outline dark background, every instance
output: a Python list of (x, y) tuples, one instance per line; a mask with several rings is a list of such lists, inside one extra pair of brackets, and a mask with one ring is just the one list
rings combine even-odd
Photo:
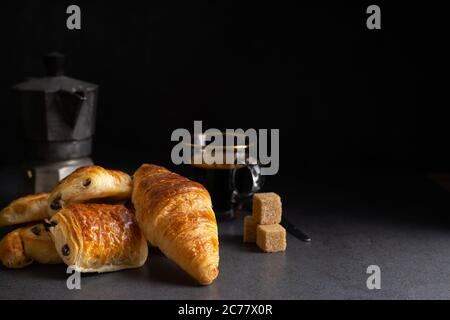
[[(268, 178), (265, 190), (278, 192), (283, 200), (283, 216), (313, 238), (310, 246), (289, 239), (287, 260), (254, 260), (243, 269), (240, 257), (229, 255), (242, 248), (240, 228), (228, 234), (229, 228), (243, 224), (220, 224), (222, 278), (227, 285), (209, 293), (225, 297), (243, 288), (267, 290), (265, 297), (272, 298), (287, 290), (284, 297), (299, 297), (288, 293), (300, 292), (303, 297), (338, 298), (448, 298), (447, 277), (450, 218), (449, 194), (427, 179), (430, 173), (450, 173), (449, 120), (449, 12), (440, 2), (380, 1), (367, 2), (321, 1), (300, 5), (295, 2), (225, 1), (218, 3), (203, 1), (36, 1), (0, 1), (0, 98), (0, 207), (20, 195), (20, 174), (12, 169), (24, 162), (24, 150), (17, 110), (10, 87), (28, 77), (43, 75), (42, 55), (55, 50), (65, 53), (68, 59), (67, 75), (101, 85), (93, 159), (108, 168), (135, 168), (143, 162), (163, 164), (175, 169), (170, 160), (172, 130), (179, 128), (192, 128), (194, 120), (203, 120), (204, 128), (279, 128), (281, 133), (280, 174)], [(81, 297), (103, 297), (106, 288), (117, 286), (124, 290), (108, 290), (119, 296), (148, 298), (150, 293), (160, 297), (161, 291), (170, 297), (200, 297), (189, 287), (185, 294), (175, 285), (178, 276), (155, 256), (148, 275), (159, 282), (140, 281), (128, 291), (129, 279), (108, 277), (101, 286), (91, 283), (92, 292), (83, 288)], [(46, 289), (54, 296), (66, 297), (70, 291), (61, 291), (56, 269), (31, 269), (21, 279), (1, 272), (7, 289), (1, 292), (10, 296), (35, 297)], [(359, 290), (366, 280), (365, 268), (370, 263), (383, 267), (383, 291), (376, 293)], [(66, 30), (66, 6), (77, 3), (82, 8), (82, 31)], [(368, 30), (366, 9), (369, 4), (379, 4), (382, 11), (382, 30)], [(281, 278), (285, 282), (277, 282), (276, 271), (286, 265), (295, 268)], [(237, 270), (226, 274), (226, 268), (237, 261)], [(288, 276), (306, 281), (287, 283)], [(171, 287), (161, 287), (166, 280)]]
[[(23, 162), (23, 147), (16, 106), (9, 89), (27, 76), (43, 76), (42, 54), (56, 50), (68, 56), (67, 75), (101, 85), (93, 158), (99, 164), (117, 165), (150, 162), (170, 165), (171, 133), (176, 128), (193, 129), (193, 120), (203, 120), (203, 128), (279, 128), (281, 133), (280, 172), (272, 181), (295, 181), (296, 176), (331, 172), (358, 173), (423, 173), (448, 171), (450, 164), (448, 141), (448, 120), (444, 110), (448, 108), (449, 34), (448, 12), (436, 4), (426, 3), (354, 3), (318, 2), (314, 5), (299, 5), (294, 2), (259, 2), (225, 1), (218, 3), (203, 1), (174, 3), (165, 1), (107, 1), (1, 1), (0, 95), (2, 99), (0, 165), (13, 166)], [(82, 31), (67, 31), (65, 9), (70, 4), (79, 4), (82, 11)], [(369, 4), (379, 4), (382, 12), (382, 30), (366, 29), (366, 9)]]

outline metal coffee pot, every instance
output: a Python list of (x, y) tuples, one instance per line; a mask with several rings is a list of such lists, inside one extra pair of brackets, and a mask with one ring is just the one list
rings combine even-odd
[(92, 152), (92, 138), (94, 134), (98, 92), (98, 85), (89, 83), (68, 77), (64, 75), (64, 56), (59, 53), (51, 53), (43, 57), (47, 75), (41, 78), (34, 78), (14, 86), (13, 89), (17, 96), (22, 122), (22, 130), (25, 139), (26, 157), (25, 175), (30, 192), (46, 192), (52, 189), (59, 181), (79, 167), (92, 164), (90, 156)]

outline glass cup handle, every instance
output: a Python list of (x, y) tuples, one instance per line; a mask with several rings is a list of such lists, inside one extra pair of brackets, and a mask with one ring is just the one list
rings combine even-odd
[(261, 173), (261, 167), (257, 164), (246, 164), (246, 168), (250, 171), (252, 179), (252, 187), (250, 191), (246, 192), (239, 192), (236, 185), (236, 176), (237, 170), (242, 168), (234, 168), (230, 173), (230, 186), (232, 191), (232, 203), (234, 204), (241, 203), (241, 200), (253, 196), (253, 194), (259, 191), (263, 187), (264, 183), (264, 177)]

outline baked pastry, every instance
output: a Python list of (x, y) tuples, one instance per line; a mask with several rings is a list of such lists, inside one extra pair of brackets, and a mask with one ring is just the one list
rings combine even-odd
[(50, 194), (48, 202), (48, 211), (50, 216), (54, 215), (60, 209), (73, 203), (96, 202), (108, 202), (127, 199), (131, 197), (132, 183), (131, 177), (127, 174), (121, 171), (107, 170), (99, 166), (94, 165), (79, 168), (60, 182), (56, 188)]
[(16, 229), (5, 236), (0, 242), (0, 259), (3, 265), (9, 268), (22, 268), (30, 264), (34, 261), (44, 264), (52, 264), (63, 263), (56, 251), (54, 243), (44, 226), (41, 222), (41, 224), (32, 225)]
[(136, 211), (136, 218), (145, 236), (152, 244), (157, 246), (165, 255), (174, 261), (201, 284), (206, 285), (212, 283), (218, 275), (219, 255), (218, 229), (209, 193), (202, 185), (172, 172), (160, 166), (144, 164), (134, 173), (134, 183), (132, 197), (132, 201)]
[(0, 243), (0, 260), (5, 267), (10, 268), (22, 268), (32, 263), (34, 261), (25, 255), (24, 246), (21, 237), (21, 227), (11, 232), (4, 236)]
[(123, 205), (97, 204), (73, 204), (62, 209), (52, 217), (48, 223), (50, 232), (55, 244), (58, 254), (65, 263), (80, 272), (107, 272), (139, 267), (145, 263), (148, 252), (147, 243), (137, 223), (133, 212)]
[(49, 193), (38, 193), (19, 198), (10, 203), (9, 205), (0, 211), (0, 226), (8, 226), (44, 220), (44, 219), (49, 217), (47, 212)]
[(22, 228), (21, 233), (21, 237), (24, 249), (24, 252), (26, 256), (36, 262), (43, 264), (58, 264), (63, 262), (59, 256), (56, 250), (55, 245), (49, 233), (45, 228), (44, 224), (40, 223), (35, 225), (24, 228)]

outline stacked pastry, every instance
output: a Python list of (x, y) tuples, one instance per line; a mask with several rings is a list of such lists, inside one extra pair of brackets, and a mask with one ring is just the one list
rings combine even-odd
[(136, 172), (133, 179), (124, 172), (108, 170), (98, 166), (91, 166), (80, 168), (60, 182), (51, 193), (31, 195), (16, 200), (0, 212), (0, 226), (10, 226), (22, 224), (28, 224), (9, 233), (0, 242), (0, 260), (7, 268), (22, 268), (34, 262), (47, 264), (63, 262), (80, 272), (104, 272), (141, 267), (146, 261), (148, 254), (147, 241), (156, 246), (168, 257), (173, 260), (201, 284), (210, 284), (217, 277), (219, 259), (217, 226), (209, 194), (202, 185), (155, 165), (144, 164)]

